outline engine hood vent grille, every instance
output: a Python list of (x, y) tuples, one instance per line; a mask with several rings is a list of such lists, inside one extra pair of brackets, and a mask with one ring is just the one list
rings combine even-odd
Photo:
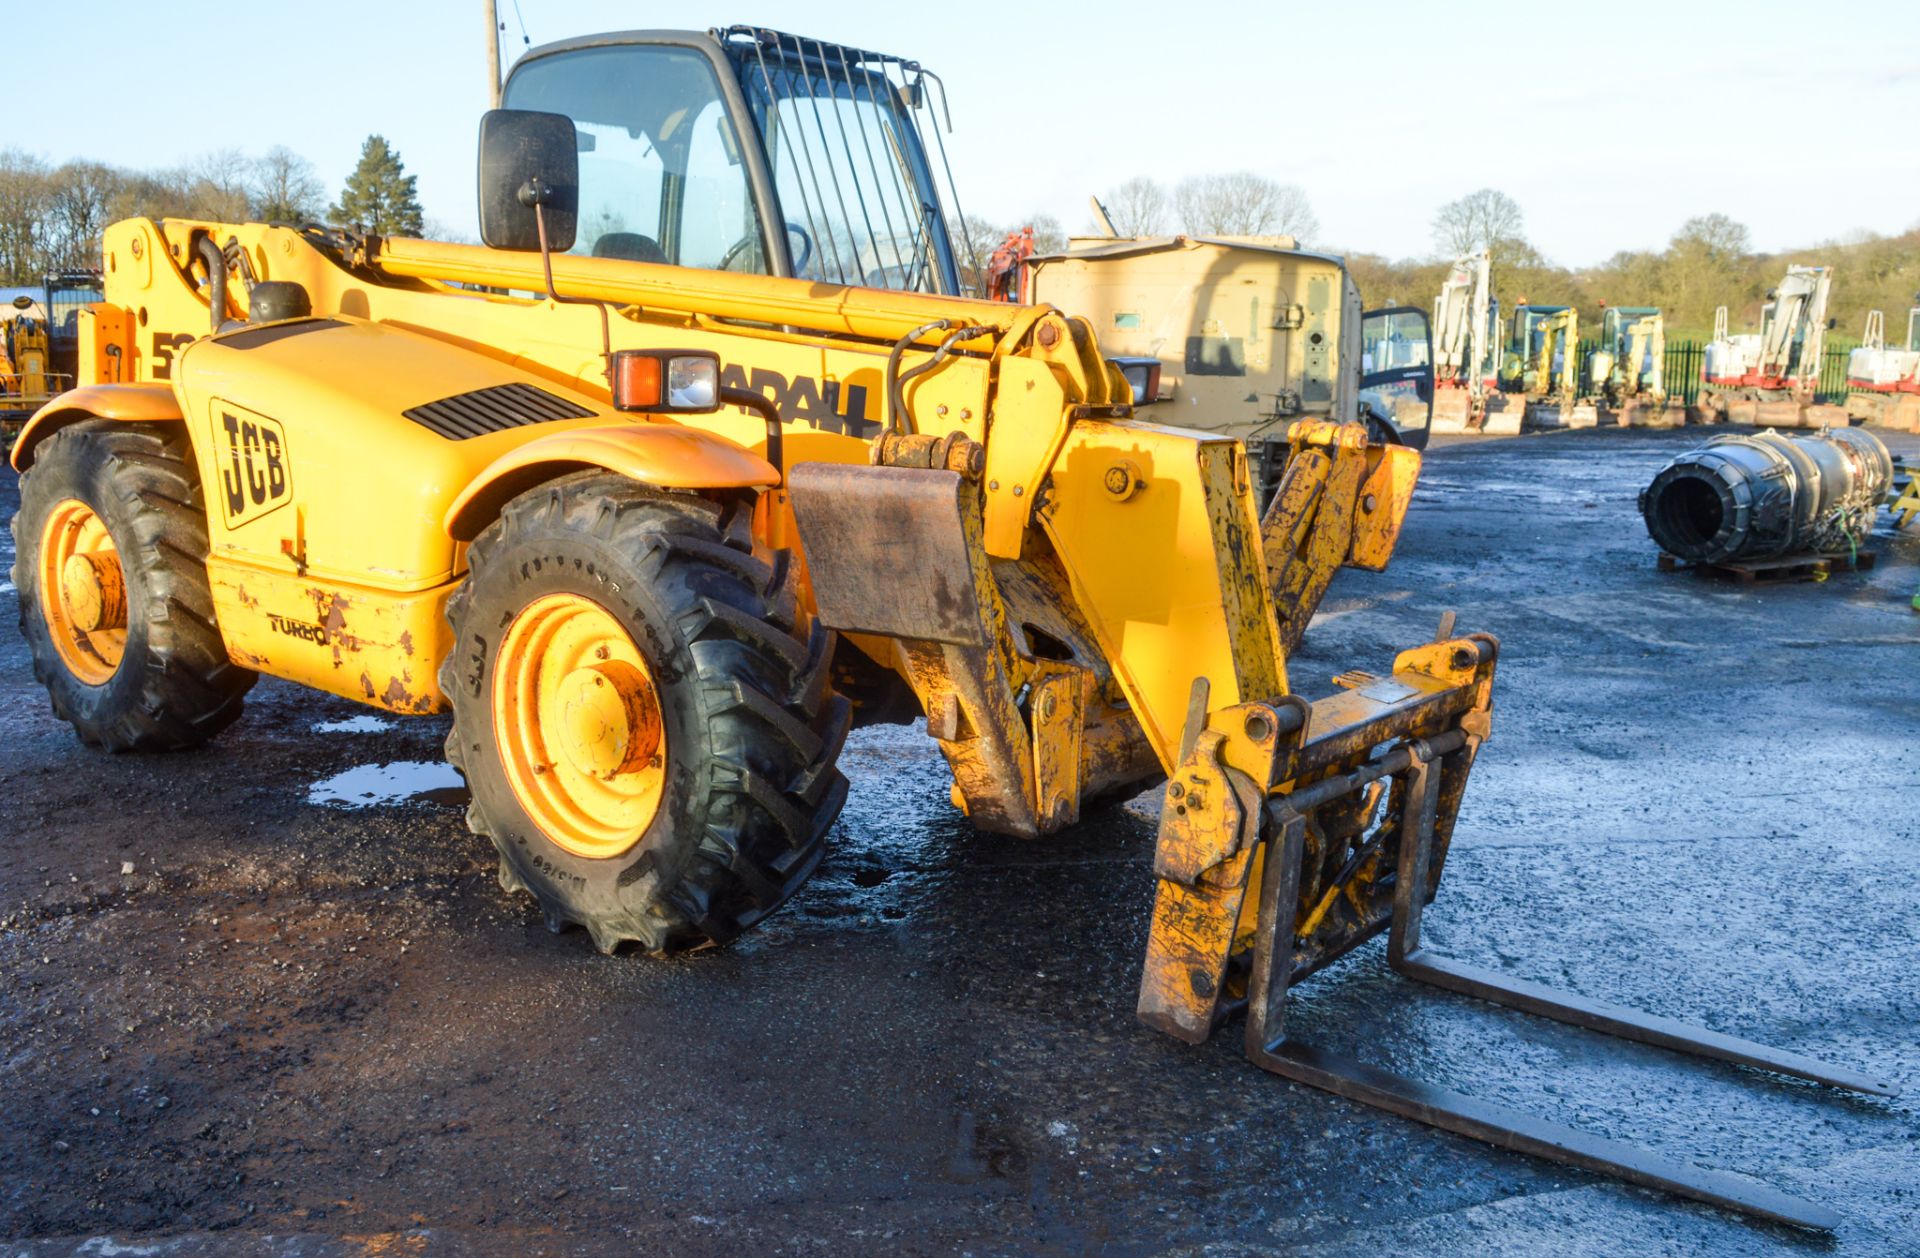
[(592, 417), (596, 412), (529, 384), (517, 382), (457, 394), (403, 411), (404, 416), (444, 438), (458, 441), (540, 423)]

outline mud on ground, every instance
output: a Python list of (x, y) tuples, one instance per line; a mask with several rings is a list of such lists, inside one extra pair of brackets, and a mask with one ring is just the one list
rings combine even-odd
[[(84, 1238), (110, 1236), (142, 1253), (629, 1253), (645, 1245), (679, 1252), (1802, 1253), (1828, 1245), (1439, 1133), (1269, 1077), (1243, 1062), (1232, 1032), (1197, 1050), (1149, 1033), (1131, 1015), (1148, 913), (1155, 795), (1036, 845), (973, 834), (946, 801), (948, 774), (924, 735), (896, 729), (857, 734), (845, 758), (854, 791), (822, 871), (783, 914), (727, 951), (673, 960), (598, 957), (579, 933), (549, 936), (528, 899), (503, 894), (437, 763), (443, 722), (387, 720), (277, 682), (256, 688), (245, 720), (208, 749), (180, 755), (112, 757), (80, 748), (32, 683), (9, 586), (0, 591), (0, 1227), (7, 1254), (101, 1253)], [(1452, 955), (1917, 1082), (1920, 1015), (1920, 618), (1906, 604), (1920, 578), (1920, 535), (1875, 539), (1879, 568), (1823, 583), (1747, 588), (1657, 571), (1633, 498), (1660, 465), (1700, 433), (1589, 432), (1436, 447), (1391, 570), (1340, 575), (1293, 675), (1304, 690), (1347, 667), (1383, 668), (1449, 609), (1504, 641), (1494, 738), (1480, 756), (1428, 939)], [(1920, 1128), (1913, 1101), (1865, 1099), (1594, 1037), (1407, 983), (1389, 974), (1377, 942), (1298, 990), (1294, 1025), (1325, 1046), (1828, 1202), (1847, 1217), (1833, 1248), (1850, 1255), (1914, 1253), (1920, 1236)]]

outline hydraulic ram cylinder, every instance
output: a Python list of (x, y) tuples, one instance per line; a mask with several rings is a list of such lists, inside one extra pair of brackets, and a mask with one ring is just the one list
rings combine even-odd
[(1640, 495), (1640, 507), (1651, 537), (1667, 552), (1686, 562), (1718, 564), (1771, 559), (1796, 554), (1833, 552), (1859, 542), (1871, 530), (1876, 511), (1890, 490), (1893, 473), (1891, 454), (1878, 438), (1861, 429), (1841, 429), (1792, 437), (1772, 430), (1745, 436), (1721, 436), (1667, 464)]

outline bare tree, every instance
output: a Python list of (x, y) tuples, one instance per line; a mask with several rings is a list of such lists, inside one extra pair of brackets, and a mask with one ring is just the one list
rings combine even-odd
[(191, 216), (192, 212), (187, 176), (181, 170), (144, 172), (120, 172), (121, 182), (112, 199), (109, 215), (109, 222), (132, 217), (166, 218)]
[(242, 151), (229, 148), (210, 152), (193, 159), (177, 177), (186, 190), (187, 216), (229, 222), (246, 221), (250, 216), (249, 184), (254, 164)]
[(1517, 203), (1509, 196), (1493, 188), (1483, 188), (1441, 207), (1434, 217), (1432, 225), (1436, 245), (1444, 254), (1456, 256), (1484, 248), (1491, 252), (1496, 269), (1503, 265), (1527, 265), (1538, 260), (1525, 241), (1522, 213)]
[(250, 182), (253, 215), (263, 221), (301, 223), (321, 217), (325, 203), (324, 189), (311, 162), (284, 146), (275, 146), (253, 163)]
[(1068, 247), (1068, 236), (1058, 217), (1043, 213), (1035, 213), (1016, 220), (1010, 224), (999, 224), (980, 218), (968, 218), (969, 233), (964, 241), (957, 238), (954, 242), (963, 290), (983, 295), (987, 288), (987, 273), (994, 255), (1000, 247), (1029, 228), (1033, 234), (1033, 253), (1038, 254), (1063, 253)]
[(1319, 225), (1304, 191), (1293, 185), (1282, 184), (1247, 171), (1191, 177), (1181, 181), (1174, 191), (1174, 207), (1185, 232), (1203, 235), (1245, 235), (1286, 234), (1303, 241), (1317, 234)]
[(126, 218), (200, 218), (238, 222), (253, 217), (297, 218), (315, 214), (322, 194), (309, 162), (281, 147), (256, 160), (234, 149), (206, 154), (181, 169), (136, 172), (85, 160), (70, 161), (53, 170), (39, 157), (16, 150), (0, 151), (0, 284), (36, 283), (51, 269), (99, 267), (101, 235), (109, 224)]
[(44, 268), (43, 226), (51, 196), (49, 172), (44, 162), (29, 154), (10, 149), (0, 152), (0, 282), (15, 284), (36, 282)]
[(983, 293), (985, 288), (985, 270), (994, 251), (1000, 247), (1010, 230), (1006, 227), (983, 218), (970, 216), (966, 221), (968, 232), (966, 238), (953, 240), (963, 286), (972, 292)]
[(1150, 176), (1138, 175), (1119, 185), (1102, 198), (1102, 204), (1116, 232), (1123, 237), (1143, 237), (1161, 235), (1168, 230), (1170, 205), (1169, 198), (1164, 188)]
[(113, 209), (125, 180), (121, 172), (104, 164), (89, 162), (69, 162), (49, 177), (49, 194), (43, 240), (48, 268), (90, 268), (100, 266), (101, 233), (115, 217)]
[(1752, 260), (1750, 236), (1746, 227), (1724, 214), (1715, 213), (1688, 219), (1675, 234), (1661, 263), (1660, 304), (1672, 313), (1668, 316), (1691, 326), (1705, 326), (1717, 304), (1729, 305), (1737, 312), (1757, 300), (1764, 287)]
[(1055, 216), (1043, 213), (1034, 213), (1020, 218), (1009, 224), (997, 224), (982, 219), (969, 219), (970, 235), (973, 247), (983, 261), (1010, 236), (1028, 228), (1033, 230), (1035, 252), (1043, 254), (1061, 252), (1067, 248), (1068, 236), (1059, 219)]
[(1048, 254), (1064, 252), (1068, 245), (1068, 235), (1059, 219), (1051, 214), (1036, 213), (1027, 217), (1023, 225), (1032, 227), (1034, 232), (1035, 252), (1039, 254)]
[[(431, 216), (426, 216), (423, 221), (422, 238), (434, 241), (463, 244), (477, 244), (481, 243), (472, 233), (470, 229), (455, 226), (446, 220)], [(580, 235), (582, 239), (595, 239), (583, 229)]]
[(1751, 238), (1747, 227), (1725, 214), (1718, 212), (1687, 219), (1676, 232), (1670, 245), (1677, 252), (1695, 252), (1717, 261), (1737, 261), (1745, 259), (1751, 252)]

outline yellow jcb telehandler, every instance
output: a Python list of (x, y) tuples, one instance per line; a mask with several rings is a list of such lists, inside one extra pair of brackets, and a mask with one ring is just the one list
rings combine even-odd
[(190, 747), (233, 723), (257, 674), (288, 678), (395, 713), (452, 713), (447, 753), (470, 783), (470, 824), (499, 848), (501, 881), (611, 950), (628, 940), (654, 951), (725, 942), (782, 905), (814, 869), (847, 787), (834, 762), (851, 721), (924, 720), (954, 771), (953, 799), (982, 830), (1039, 838), (1074, 824), (1092, 803), (1166, 783), (1140, 1017), (1192, 1042), (1244, 1011), (1248, 1056), (1266, 1070), (1460, 1133), (1804, 1227), (1832, 1227), (1830, 1212), (1752, 1182), (1685, 1165), (1315, 1050), (1286, 1033), (1287, 989), (1379, 933), (1402, 974), (1626, 1037), (1872, 1092), (1888, 1085), (1780, 1051), (1523, 984), (1433, 956), (1419, 945), (1475, 754), (1489, 732), (1497, 642), (1451, 626), (1313, 703), (1290, 691), (1286, 657), (1337, 567), (1385, 565), (1412, 492), (1419, 452), (1368, 443), (1360, 409), (1431, 395), (1430, 367), (1360, 377), (1360, 327), (1329, 329), (1345, 365), (1337, 414), (1292, 428), (1286, 471), (1264, 512), (1241, 441), (1149, 422), (1084, 320), (1058, 310), (964, 298), (936, 166), (917, 122), (940, 85), (914, 62), (753, 28), (601, 36), (544, 47), (523, 57), (479, 132), (480, 247), (321, 229), (136, 218), (107, 229), (105, 295), (82, 319), (81, 385), (35, 415), (11, 456), (22, 474), (15, 577), (36, 672), (83, 741), (113, 749)]

